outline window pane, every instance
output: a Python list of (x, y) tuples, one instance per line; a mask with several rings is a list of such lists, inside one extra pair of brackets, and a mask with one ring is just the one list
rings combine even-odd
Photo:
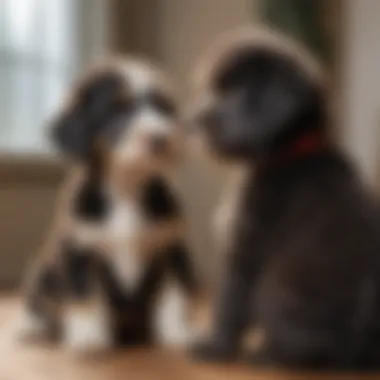
[(73, 56), (75, 53), (75, 39), (73, 34), (75, 30), (74, 23), (73, 4), (72, 0), (45, 0), (44, 7), (41, 7), (41, 26), (39, 29), (39, 39), (41, 43), (41, 52), (43, 57), (56, 63), (71, 65), (72, 63)]
[(5, 10), (5, 5), (4, 0), (0, 0), (0, 51), (4, 48), (5, 44), (5, 25), (6, 21)]
[(105, 8), (106, 0), (0, 0), (0, 152), (24, 153), (28, 152), (45, 152), (49, 146), (45, 137), (45, 126), (61, 101), (63, 94), (77, 72), (82, 70), (82, 63), (86, 63), (94, 56), (93, 52), (103, 53), (105, 40), (104, 35)]
[[(1, 110), (5, 120), (4, 129), (0, 131), (0, 146), (4, 152), (22, 152), (26, 150), (30, 152), (43, 152), (48, 148), (46, 138), (46, 130), (47, 124), (52, 114), (56, 112), (59, 107), (65, 87), (69, 81), (67, 72), (66, 75), (60, 70), (53, 67), (46, 70), (45, 68), (36, 66), (34, 67), (24, 63), (21, 63), (6, 71), (6, 79), (7, 96), (4, 103), (4, 109)], [(5, 73), (4, 68), (0, 73)]]
[(10, 94), (11, 86), (11, 80), (8, 74), (8, 69), (0, 65), (0, 148), (6, 147), (9, 142), (9, 137), (11, 129), (9, 127), (11, 124), (10, 110), (11, 106), (11, 92)]
[(40, 2), (39, 0), (2, 0), (2, 12), (5, 16), (5, 34), (6, 46), (10, 49), (20, 52), (25, 52), (33, 50), (37, 46), (36, 31), (36, 25), (37, 27), (36, 19), (38, 12), (38, 6)]
[(11, 127), (9, 143), (11, 148), (19, 149), (28, 145), (32, 136), (34, 126), (37, 125), (39, 117), (39, 99), (41, 95), (37, 76), (35, 70), (30, 68), (27, 64), (20, 64), (13, 67), (9, 72), (11, 89), (10, 108), (10, 123)]
[(72, 76), (70, 72), (64, 72), (58, 69), (50, 68), (43, 75), (40, 81), (41, 85), (41, 111), (40, 124), (41, 126), (35, 134), (36, 141), (34, 146), (40, 149), (46, 150), (49, 146), (49, 142), (47, 138), (47, 131), (50, 126), (48, 124), (50, 120), (59, 110), (62, 105), (62, 102), (70, 84)]

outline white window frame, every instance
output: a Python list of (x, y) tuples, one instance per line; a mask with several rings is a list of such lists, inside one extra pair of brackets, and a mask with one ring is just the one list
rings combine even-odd
[[(0, 84), (0, 103), (8, 107), (15, 107), (7, 114), (14, 117), (6, 118), (7, 112), (0, 112), (0, 158), (14, 157), (19, 158), (42, 158), (55, 157), (49, 141), (45, 139), (48, 120), (56, 111), (74, 79), (83, 72), (90, 63), (99, 59), (105, 55), (108, 49), (108, 0), (60, 0), (72, 4), (71, 15), (73, 20), (72, 59), (69, 65), (62, 61), (50, 62), (46, 56), (41, 56), (40, 61), (32, 59), (39, 53), (25, 54), (24, 50), (14, 51), (11, 47), (0, 44)], [(19, 107), (23, 95), (22, 90), (12, 101), (8, 89), (15, 90), (16, 82), (10, 82), (10, 74), (17, 72), (13, 65), (25, 65), (23, 70), (33, 72), (29, 77), (35, 75), (34, 82), (29, 82), (29, 91), (35, 87), (41, 99), (43, 112), (39, 114), (39, 122), (31, 121), (32, 126), (23, 121), (16, 125), (19, 129), (17, 133), (11, 128), (15, 128), (14, 121), (16, 112), (22, 113), (25, 108), (25, 104)], [(35, 70), (41, 70), (43, 76), (48, 69), (58, 71), (53, 75), (60, 76), (58, 83), (63, 77), (66, 69), (67, 75), (62, 83), (60, 83), (52, 97), (48, 97), (45, 91), (49, 90), (49, 83), (44, 90)], [(0, 12), (0, 19), (0, 33), (6, 32), (7, 29), (1, 30), (6, 25), (5, 12)], [(42, 7), (51, 5), (54, 0), (34, 0)], [(18, 84), (22, 88), (28, 86), (27, 82), (21, 77)], [(20, 0), (0, 0), (15, 2)], [(60, 69), (56, 69), (59, 65), (63, 65)]]

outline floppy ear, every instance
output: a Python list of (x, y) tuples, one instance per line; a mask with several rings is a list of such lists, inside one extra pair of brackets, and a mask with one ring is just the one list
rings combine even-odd
[(56, 146), (64, 153), (72, 156), (77, 159), (84, 160), (88, 159), (92, 151), (96, 138), (101, 130), (107, 123), (111, 117), (115, 109), (115, 105), (122, 95), (123, 85), (123, 81), (121, 75), (113, 71), (99, 73), (81, 84), (78, 87), (74, 93), (71, 104), (57, 117), (53, 124), (52, 133), (51, 137)]
[(84, 159), (89, 156), (91, 148), (92, 140), (86, 114), (80, 105), (74, 105), (60, 114), (54, 122), (51, 135), (52, 140), (59, 150), (66, 154), (68, 154), (78, 159)]

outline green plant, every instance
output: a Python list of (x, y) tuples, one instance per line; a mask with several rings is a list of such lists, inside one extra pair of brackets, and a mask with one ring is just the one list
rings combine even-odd
[(325, 7), (325, 0), (262, 0), (262, 15), (265, 22), (290, 35), (302, 42), (316, 54), (326, 63), (330, 63), (331, 54), (330, 53), (330, 40), (325, 25), (324, 15)]

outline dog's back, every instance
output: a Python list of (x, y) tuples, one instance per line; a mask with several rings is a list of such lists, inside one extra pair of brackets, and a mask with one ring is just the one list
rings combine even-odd
[[(267, 262), (255, 293), (258, 323), (264, 327), (269, 339), (274, 338), (276, 350), (283, 350), (282, 355), (291, 361), (293, 356), (299, 362), (304, 351), (306, 362), (311, 356), (315, 364), (331, 360), (330, 364), (343, 363), (351, 366), (357, 360), (367, 359), (373, 347), (371, 343), (378, 329), (377, 322), (380, 285), (379, 280), (380, 221), (377, 204), (361, 183), (349, 164), (336, 151), (326, 150), (260, 175), (256, 178), (254, 190), (247, 194), (246, 218), (255, 214), (256, 225), (260, 230), (260, 248), (271, 259)], [(247, 252), (247, 256), (254, 256), (254, 252)], [(256, 211), (250, 214), (252, 206)], [(314, 352), (310, 353), (310, 346)]]

